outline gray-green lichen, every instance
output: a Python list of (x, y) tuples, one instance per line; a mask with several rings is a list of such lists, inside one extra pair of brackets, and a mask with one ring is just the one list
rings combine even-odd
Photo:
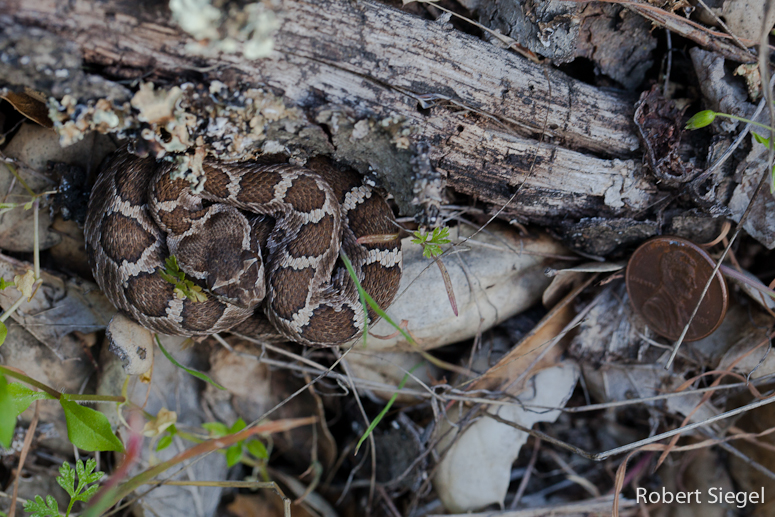
[(198, 190), (204, 186), (203, 160), (207, 157), (232, 162), (249, 160), (263, 154), (284, 154), (291, 163), (303, 165), (310, 156), (326, 155), (354, 168), (387, 188), (394, 195), (402, 214), (413, 214), (418, 210), (412, 204), (415, 186), (410, 173), (416, 135), (409, 121), (394, 114), (380, 119), (362, 115), (348, 108), (324, 106), (315, 111), (313, 123), (299, 107), (286, 105), (282, 98), (265, 89), (241, 87), (235, 79), (228, 84), (214, 80), (208, 83), (187, 83), (162, 89), (149, 82), (140, 84), (137, 91), (122, 100), (94, 99), (82, 101), (72, 95), (65, 95), (60, 99), (49, 97), (49, 115), (64, 147), (77, 142), (91, 131), (114, 135), (121, 139), (132, 139), (134, 153), (143, 156), (149, 155), (175, 163), (175, 176), (186, 179)]
[(60, 138), (61, 145), (66, 146), (78, 141), (91, 131), (114, 134), (120, 138), (134, 138), (140, 154), (152, 154), (158, 159), (174, 160), (177, 164), (176, 175), (185, 178), (198, 188), (203, 186), (201, 163), (206, 156), (214, 156), (225, 161), (244, 161), (264, 152), (298, 154), (300, 143), (298, 134), (309, 126), (302, 111), (294, 107), (287, 107), (281, 98), (261, 89), (231, 90), (218, 80), (207, 85), (188, 83), (166, 89), (156, 87), (151, 83), (143, 83), (128, 102), (116, 103), (101, 99), (94, 101), (80, 102), (72, 96), (66, 95), (59, 101), (49, 98), (49, 115)]
[(236, 2), (224, 0), (170, 0), (169, 5), (173, 19), (182, 29), (194, 37), (196, 41), (186, 44), (186, 51), (191, 54), (213, 56), (219, 53), (240, 54), (249, 60), (259, 59), (270, 55), (273, 47), (272, 35), (280, 26), (275, 12), (280, 6), (270, 0), (242, 5)]

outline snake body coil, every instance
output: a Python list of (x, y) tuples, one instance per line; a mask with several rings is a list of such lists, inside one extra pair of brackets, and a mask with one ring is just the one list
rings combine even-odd
[[(356, 288), (339, 257), (340, 248), (347, 254), (364, 289), (385, 309), (396, 295), (401, 273), (400, 239), (361, 244), (356, 241), (362, 236), (396, 234), (392, 212), (385, 201), (353, 173), (335, 169), (322, 160), (311, 160), (307, 168), (288, 165), (261, 165), (253, 162), (231, 163), (204, 161), (206, 180), (201, 195), (194, 194), (185, 180), (170, 180), (173, 164), (158, 163), (152, 158), (139, 158), (122, 149), (112, 156), (96, 182), (90, 198), (85, 234), (93, 275), (110, 302), (146, 328), (166, 334), (193, 336), (229, 330), (264, 313), (275, 329), (286, 338), (308, 345), (326, 346), (345, 342), (362, 334), (366, 319)], [(174, 286), (159, 275), (169, 254), (175, 255), (185, 275), (208, 291), (207, 301), (199, 302), (175, 297)]]

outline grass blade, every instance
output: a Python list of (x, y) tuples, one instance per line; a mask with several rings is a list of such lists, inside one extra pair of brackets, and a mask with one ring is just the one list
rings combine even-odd
[(155, 335), (156, 341), (161, 351), (170, 362), (177, 367), (182, 369), (191, 375), (212, 385), (218, 389), (226, 391), (226, 388), (219, 384), (203, 373), (193, 369), (185, 367), (178, 362), (173, 357), (162, 345), (158, 335)]
[[(398, 393), (394, 393), (384, 408), (371, 423), (357, 443), (354, 455), (357, 455), (359, 448), (385, 416), (390, 409), (397, 398)], [(409, 378), (411, 373), (424, 363), (420, 362), (410, 369), (404, 376), (398, 386), (398, 390), (402, 389), (405, 385)]]

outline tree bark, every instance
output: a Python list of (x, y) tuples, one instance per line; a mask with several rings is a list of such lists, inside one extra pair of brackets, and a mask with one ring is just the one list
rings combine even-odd
[[(287, 104), (301, 107), (311, 124), (320, 126), (330, 138), (327, 154), (364, 172), (374, 171), (386, 182), (404, 213), (411, 213), (415, 186), (412, 163), (416, 146), (403, 149), (387, 139), (360, 139), (356, 125), (359, 120), (381, 121), (396, 116), (410, 129), (410, 141), (428, 143), (430, 163), (455, 191), (474, 196), (496, 210), (505, 206), (500, 217), (549, 225), (561, 220), (598, 216), (617, 218), (639, 215), (656, 201), (657, 193), (642, 168), (640, 145), (632, 122), (634, 98), (618, 91), (598, 89), (545, 66), (535, 64), (510, 51), (455, 30), (442, 23), (426, 20), (373, 1), (285, 0), (271, 58), (249, 61), (240, 55), (192, 56), (185, 45), (193, 39), (173, 24), (166, 3), (74, 0), (65, 3), (55, 0), (0, 0), (0, 52), (13, 58), (0, 61), (0, 75), (11, 89), (27, 86), (60, 97), (68, 84), (80, 100), (105, 96), (125, 101), (132, 93), (122, 88), (91, 91), (89, 84), (111, 85), (106, 79), (147, 77), (170, 86), (186, 79), (222, 80), (225, 84), (269, 88)], [(20, 34), (29, 34), (32, 27), (45, 31), (39, 34), (63, 42), (50, 67), (64, 66), (73, 73), (54, 81), (22, 63)], [(81, 56), (90, 74), (72, 64), (72, 55)]]

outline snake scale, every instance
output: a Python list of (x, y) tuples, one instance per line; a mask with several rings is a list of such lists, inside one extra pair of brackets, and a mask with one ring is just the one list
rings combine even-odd
[[(206, 178), (201, 194), (194, 194), (186, 180), (169, 178), (174, 164), (133, 156), (124, 147), (108, 159), (91, 193), (85, 229), (87, 250), (95, 280), (116, 308), (150, 330), (166, 334), (190, 336), (205, 335), (237, 328), (261, 329), (264, 316), (283, 337), (306, 345), (327, 346), (343, 343), (362, 334), (367, 319), (376, 320), (376, 313), (365, 314), (355, 286), (340, 257), (340, 249), (349, 257), (360, 283), (382, 308), (387, 307), (395, 296), (401, 276), (401, 249), (391, 209), (376, 191), (363, 184), (357, 173), (337, 169), (321, 158), (308, 161), (307, 168), (286, 164), (264, 165), (254, 162), (228, 163), (205, 159), (203, 166)], [(181, 270), (207, 293), (207, 300), (199, 302), (175, 296), (174, 286), (159, 275), (169, 254), (175, 255)], [(396, 235), (392, 238), (357, 240), (371, 235)]]

